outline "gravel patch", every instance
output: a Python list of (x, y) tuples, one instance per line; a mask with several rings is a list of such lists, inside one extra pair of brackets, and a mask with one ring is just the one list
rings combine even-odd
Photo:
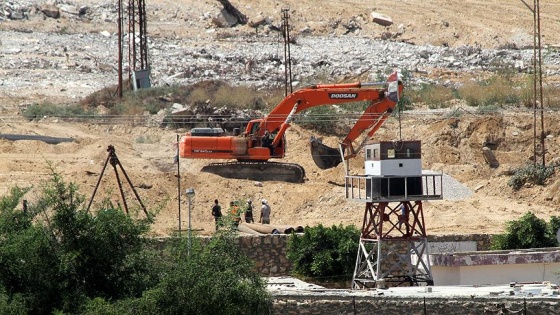
[(430, 170), (423, 170), (423, 174), (431, 175), (432, 174), (442, 174), (443, 200), (460, 200), (465, 199), (469, 197), (473, 194), (473, 191), (455, 179), (451, 176), (447, 174), (436, 171)]

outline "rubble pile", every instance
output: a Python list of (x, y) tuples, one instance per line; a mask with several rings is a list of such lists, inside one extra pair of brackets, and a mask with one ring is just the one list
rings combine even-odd
[[(17, 95), (33, 92), (48, 95), (54, 93), (73, 99), (78, 99), (117, 82), (118, 41), (115, 24), (117, 14), (113, 3), (79, 6), (60, 0), (53, 4), (38, 4), (33, 1), (13, 0), (0, 5), (0, 23), (15, 23), (19, 19), (41, 19), (45, 20), (72, 19), (77, 23), (94, 24), (99, 31), (85, 33), (62, 27), (55, 33), (45, 33), (38, 29), (31, 30), (24, 28), (18, 30), (2, 31), (0, 69), (4, 75), (0, 79), (0, 91)], [(521, 47), (514, 43), (500, 49), (485, 49), (475, 46), (450, 47), (413, 44), (396, 40), (394, 36), (383, 38), (367, 37), (358, 32), (350, 31), (341, 36), (318, 35), (308, 28), (294, 32), (294, 43), (290, 45), (292, 84), (295, 89), (307, 84), (358, 80), (379, 81), (386, 72), (396, 68), (408, 74), (409, 84), (440, 83), (451, 85), (461, 84), (445, 78), (443, 82), (428, 75), (435, 69), (459, 74), (492, 71), (507, 68), (521, 73), (531, 71), (533, 48)], [(201, 36), (186, 38), (174, 38), (170, 36), (148, 36), (151, 86), (192, 84), (204, 80), (222, 80), (234, 85), (248, 85), (261, 89), (284, 88), (286, 69), (283, 38), (269, 19), (263, 18), (263, 23), (247, 23), (251, 25), (268, 25), (268, 31), (251, 33), (238, 30), (233, 36), (207, 21), (221, 14), (217, 6), (216, 12), (199, 14), (198, 20), (192, 16), (186, 21), (179, 19), (178, 24), (201, 23)], [(560, 76), (560, 52), (551, 51), (544, 55), (543, 63), (548, 67), (545, 76)], [(163, 11), (155, 9), (159, 15), (155, 23), (171, 21), (175, 16), (162, 16)], [(341, 23), (353, 30), (359, 29), (359, 19), (350, 18), (351, 23)], [(125, 47), (124, 70), (128, 70), (127, 48)], [(123, 42), (127, 44), (129, 35), (125, 32)]]

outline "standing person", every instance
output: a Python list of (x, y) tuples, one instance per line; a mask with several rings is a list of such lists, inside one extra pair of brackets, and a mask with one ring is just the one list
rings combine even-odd
[(222, 216), (221, 209), (221, 205), (220, 207), (218, 199), (217, 199), (214, 200), (214, 204), (212, 207), (212, 216), (214, 217), (215, 221), (215, 225), (216, 231), (218, 230), (220, 222), (219, 222)]
[(262, 201), (261, 212), (259, 222), (263, 224), (270, 224), (270, 217), (271, 209), (266, 199), (263, 199)]
[(403, 202), (400, 207), (401, 213), (401, 214), (399, 217), (399, 227), (397, 228), (401, 229), (402, 224), (406, 224), (404, 225), (406, 226), (408, 218), (407, 217), (408, 213), (407, 212), (407, 207)]
[(230, 214), (234, 230), (235, 229), (237, 229), (241, 220), (241, 216), (239, 207), (234, 201), (230, 202), (229, 214)]
[(253, 214), (253, 209), (252, 200), (248, 200), (247, 202), (247, 206), (245, 212), (245, 222), (248, 223), (254, 223)]

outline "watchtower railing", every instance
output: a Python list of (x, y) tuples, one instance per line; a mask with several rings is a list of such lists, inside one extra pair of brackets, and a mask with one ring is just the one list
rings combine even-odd
[(422, 200), (439, 200), (443, 199), (443, 174), (423, 174), (419, 176), (384, 176), (362, 175), (351, 175), (345, 176), (345, 194), (347, 199), (351, 199), (355, 201), (372, 202), (409, 201)]

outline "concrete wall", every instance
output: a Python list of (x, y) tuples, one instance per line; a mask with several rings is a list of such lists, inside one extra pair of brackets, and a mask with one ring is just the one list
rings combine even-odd
[(264, 276), (282, 276), (289, 275), (292, 267), (291, 263), (287, 258), (287, 242), (290, 235), (256, 235), (254, 236), (239, 236), (239, 245), (242, 251), (244, 252), (255, 262), (258, 273)]
[(560, 263), (545, 264), (541, 263), (538, 264), (493, 265), (477, 266), (451, 267), (432, 266), (432, 274), (435, 285), (473, 285), (500, 284), (512, 282), (536, 282), (549, 281), (553, 283), (560, 283), (560, 279), (558, 274), (560, 271)]
[(478, 285), (502, 283), (519, 282), (549, 281), (556, 284), (560, 282), (560, 250), (556, 248), (547, 248), (547, 249), (515, 251), (469, 252), (449, 254), (433, 254), (430, 258), (432, 273), (436, 285)]
[[(560, 314), (560, 298), (532, 297), (528, 298), (516, 297), (456, 297), (436, 298), (384, 296), (382, 291), (373, 292), (344, 290), (334, 294), (329, 293), (337, 290), (320, 290), (309, 293), (273, 292), (274, 303), (271, 307), (271, 314), (285, 315), (298, 314), (350, 314), (354, 315), (371, 314), (399, 315), (404, 314), (454, 314), (458, 315), (485, 314), (514, 314), (545, 315)], [(525, 252), (497, 252), (445, 253), (432, 255), (432, 269), (436, 285), (444, 285), (475, 284), (475, 280), (485, 283), (501, 283), (549, 280), (549, 271), (553, 273), (560, 262), (560, 254), (556, 248), (543, 253)], [(290, 235), (259, 235), (238, 237), (240, 247), (255, 262), (257, 271), (264, 276), (284, 276), (289, 275), (292, 265), (286, 257), (287, 242)], [(450, 236), (429, 237), (430, 242), (441, 242), (440, 248), (445, 252), (451, 249), (458, 249), (465, 246), (464, 242), (475, 242), (477, 250), (489, 249), (490, 235), (454, 235)], [(544, 258), (542, 264), (536, 261)], [(555, 284), (560, 281), (550, 280)]]
[[(556, 273), (560, 272), (560, 251), (556, 249), (548, 249), (541, 252), (529, 251), (520, 251), (516, 252), (504, 251), (500, 252), (483, 250), (489, 248), (490, 236), (486, 235), (453, 235), (447, 236), (429, 237), (429, 244), (434, 245), (430, 252), (442, 252), (429, 255), (435, 285), (468, 285), (501, 284), (513, 282), (549, 281), (553, 283), (560, 283), (560, 278)], [(238, 237), (240, 248), (256, 263), (256, 271), (263, 276), (288, 276), (293, 266), (286, 256), (289, 235), (256, 235)], [(452, 252), (475, 247), (477, 252)]]
[[(239, 247), (255, 262), (257, 271), (264, 276), (285, 276), (289, 275), (293, 264), (286, 258), (287, 244), (290, 235), (278, 234), (280, 235), (265, 235), (243, 236), (239, 236)], [(476, 250), (480, 251), (488, 249), (490, 244), (490, 235), (483, 235), (475, 234), (471, 235), (430, 236), (428, 236), (429, 243), (440, 244), (449, 244), (444, 248), (451, 249), (461, 249), (465, 246), (465, 242), (470, 242), (475, 244)]]
[(437, 248), (437, 246), (430, 246), (430, 253), (441, 252), (452, 252), (465, 251), (463, 248), (463, 244), (467, 242), (474, 242), (477, 251), (488, 251), (490, 248), (491, 239), (492, 235), (484, 234), (466, 234), (464, 235), (454, 235), (432, 236), (428, 235), (428, 240), (429, 244), (438, 244), (445, 243), (446, 245), (442, 248)]
[[(515, 252), (505, 251), (500, 252), (484, 250), (489, 248), (490, 240), (490, 235), (452, 235), (428, 237), (429, 243), (433, 245), (429, 252), (442, 252), (429, 255), (435, 285), (468, 285), (501, 284), (516, 282), (549, 281), (556, 284), (560, 283), (560, 278), (556, 273), (560, 272), (560, 249), (544, 249), (540, 252), (530, 251), (519, 251)], [(264, 276), (289, 276), (293, 265), (287, 258), (287, 243), (290, 235), (274, 235), (238, 236), (239, 247), (255, 262), (257, 272)], [(476, 247), (477, 251), (473, 252), (452, 252), (460, 249)]]
[[(556, 273), (560, 273), (560, 249), (544, 249), (540, 252), (530, 251), (519, 251), (515, 252), (505, 251), (500, 252), (492, 251), (486, 251), (490, 244), (490, 235), (451, 235), (447, 236), (428, 236), (430, 251), (430, 262), (435, 285), (468, 285), (501, 284), (513, 282), (549, 281), (556, 284), (560, 283), (560, 278)], [(255, 262), (255, 268), (258, 273), (264, 276), (289, 276), (293, 265), (287, 258), (287, 245), (290, 235), (279, 235), (267, 235), (239, 236), (238, 240), (240, 248)], [(472, 249), (476, 247), (476, 252), (458, 252), (466, 249)], [(166, 241), (161, 240), (159, 247)]]
[(276, 295), (271, 314), (286, 315), (303, 314), (307, 315), (322, 314), (351, 314), (355, 315), (368, 314), (400, 315), (405, 314), (452, 314), (457, 315), (488, 314), (516, 314), (539, 315), (556, 315), (560, 313), (560, 302), (558, 298), (532, 298), (528, 299), (518, 298), (456, 298), (452, 297), (444, 298), (415, 298), (372, 296), (367, 297), (359, 296), (329, 296), (318, 293), (314, 296)]

